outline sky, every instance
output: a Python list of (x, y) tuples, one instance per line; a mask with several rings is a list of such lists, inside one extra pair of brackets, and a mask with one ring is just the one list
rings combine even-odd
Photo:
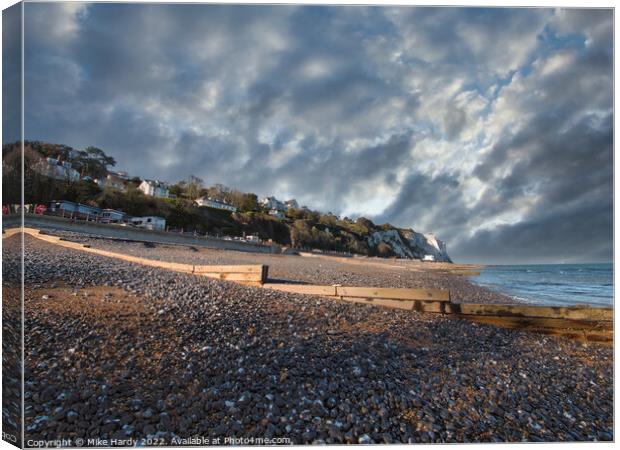
[[(313, 209), (432, 233), (446, 242), (453, 260), (492, 263), (604, 262), (613, 260), (613, 12), (608, 9), (519, 9), (395, 7), (158, 5), (132, 4), (29, 3), (25, 5), (25, 137), (78, 147), (97, 146), (116, 158), (118, 168), (138, 176), (174, 182), (192, 174), (203, 178), (207, 185), (219, 183), (263, 196), (274, 195), (282, 200), (292, 198)], [(5, 132), (3, 140), (17, 140)]]

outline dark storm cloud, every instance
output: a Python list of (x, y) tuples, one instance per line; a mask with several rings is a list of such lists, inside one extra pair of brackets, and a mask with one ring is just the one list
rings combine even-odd
[[(460, 217), (455, 217), (453, 213), (460, 209), (463, 202), (462, 196), (459, 190), (459, 182), (457, 176), (450, 174), (441, 174), (435, 177), (414, 171), (400, 187), (398, 196), (381, 215), (377, 220), (382, 221), (391, 221), (398, 223), (412, 221), (418, 215), (427, 219), (433, 226), (450, 226)], [(446, 209), (452, 212), (448, 215), (443, 213)]]
[[(455, 243), (455, 247), (465, 260), (482, 260), (491, 264), (528, 263), (547, 263), (551, 260), (557, 262), (610, 261), (613, 251), (613, 242), (608, 232), (613, 226), (613, 212), (609, 201), (601, 204), (585, 204), (581, 207), (564, 211), (542, 212), (538, 215), (533, 215), (532, 219), (513, 224), (499, 226), (492, 229), (479, 231), (474, 236)], [(531, 251), (535, 246), (536, 252)]]
[(26, 4), (26, 136), (81, 147), (96, 145), (114, 156), (120, 167), (136, 175), (175, 181), (192, 174), (262, 195), (294, 197), (311, 207), (342, 214), (361, 215), (422, 231), (432, 231), (447, 241), (454, 259), (519, 260), (610, 259), (612, 235), (612, 14), (610, 10), (416, 8), (98, 4), (32, 4)]
[[(488, 261), (499, 262), (515, 261), (542, 262), (549, 261), (548, 255), (553, 254), (556, 259), (570, 262), (586, 260), (593, 261), (606, 261), (612, 258), (613, 200), (612, 122), (610, 116), (601, 124), (593, 125), (587, 116), (561, 137), (549, 132), (549, 123), (542, 123), (533, 130), (545, 150), (534, 154), (530, 159), (517, 163), (509, 175), (494, 182), (498, 195), (495, 201), (484, 202), (485, 207), (476, 213), (488, 215), (498, 212), (514, 199), (537, 195), (541, 196), (530, 211), (527, 219), (516, 223), (498, 225), (492, 229), (480, 231), (471, 238), (453, 243), (454, 252), (464, 256), (470, 254), (473, 248)], [(534, 254), (531, 250), (535, 244), (540, 251)]]
[(330, 204), (337, 204), (339, 197), (351, 190), (359, 189), (361, 184), (367, 184), (371, 186), (375, 183), (388, 182), (393, 178), (395, 170), (403, 163), (412, 144), (410, 135), (393, 135), (385, 143), (364, 148), (353, 155), (347, 155), (337, 149), (342, 146), (336, 141), (327, 146), (310, 146), (306, 147), (303, 154), (274, 171), (273, 177), (283, 176), (283, 179), (292, 185), (298, 185), (302, 192), (324, 191), (323, 198), (316, 199), (326, 208), (330, 208)]
[(2, 18), (3, 22), (3, 47), (2, 51), (3, 55), (3, 86), (2, 90), (3, 100), (3, 119), (2, 123), (3, 131), (3, 142), (13, 142), (21, 139), (21, 67), (22, 63), (21, 52), (21, 5), (18, 4), (4, 10)]

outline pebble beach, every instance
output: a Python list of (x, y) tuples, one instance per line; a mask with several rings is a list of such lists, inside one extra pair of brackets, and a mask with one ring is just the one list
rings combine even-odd
[[(305, 257), (289, 255), (255, 253), (205, 248), (201, 247), (134, 242), (99, 238), (78, 233), (55, 231), (52, 234), (73, 242), (78, 242), (94, 248), (155, 260), (200, 265), (229, 265), (262, 264), (269, 266), (269, 278), (274, 281), (295, 282), (323, 285), (340, 284), (344, 286), (361, 286), (395, 288), (428, 288), (445, 289), (450, 291), (452, 301), (475, 303), (492, 303), (515, 304), (521, 301), (477, 285), (464, 276), (446, 276), (430, 270), (423, 270), (424, 265), (408, 260), (373, 258), (351, 258)], [(427, 266), (433, 267), (433, 263), (428, 263)]]
[[(138, 265), (60, 247), (25, 236), (25, 440), (115, 439), (146, 444), (271, 443), (275, 444), (608, 441), (613, 440), (613, 349), (602, 346), (409, 311), (392, 310), (252, 287)], [(206, 264), (269, 264), (271, 277), (317, 283), (396, 287), (437, 287), (451, 290), (458, 301), (507, 302), (511, 300), (474, 285), (462, 277), (349, 265), (303, 257), (264, 255), (129, 243), (83, 238), (91, 246), (162, 260)], [(3, 242), (3, 291), (10, 293), (19, 289), (20, 244), (16, 236)]]

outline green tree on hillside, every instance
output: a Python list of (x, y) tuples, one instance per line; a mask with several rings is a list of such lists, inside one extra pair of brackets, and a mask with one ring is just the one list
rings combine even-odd
[(170, 186), (169, 189), (170, 194), (172, 194), (178, 197), (179, 198), (185, 195), (185, 182), (181, 181), (177, 183)]
[(67, 183), (63, 198), (65, 200), (73, 201), (86, 204), (95, 204), (95, 200), (102, 191), (97, 184), (92, 181), (80, 180), (82, 181)]
[(231, 192), (230, 199), (232, 205), (236, 207), (239, 211), (246, 212), (259, 211), (258, 197), (253, 193), (246, 193), (239, 191), (235, 190)]
[(108, 171), (108, 166), (115, 166), (116, 162), (113, 157), (106, 155), (104, 151), (98, 148), (89, 146), (74, 159), (74, 163), (81, 168), (81, 176), (89, 176), (95, 179), (105, 177)]
[(294, 220), (306, 220), (314, 222), (318, 222), (320, 220), (321, 216), (319, 212), (301, 208), (299, 209), (292, 208), (287, 210), (285, 214), (288, 217)]
[(106, 155), (104, 151), (98, 148), (93, 146), (89, 146), (84, 150), (87, 155), (89, 159), (95, 159), (99, 161), (106, 166), (115, 166), (116, 162), (114, 158), (110, 156)]
[(231, 203), (232, 201), (231, 189), (222, 184), (218, 183), (213, 186), (207, 189), (207, 195), (214, 199)]
[(356, 225), (365, 230), (366, 233), (375, 228), (375, 224), (370, 220), (364, 217), (359, 217), (356, 221)]
[(307, 222), (303, 220), (295, 220), (291, 227), (290, 236), (291, 234), (291, 246), (298, 248), (303, 248), (309, 246), (312, 240), (311, 228)]
[(193, 201), (200, 197), (202, 193), (204, 186), (204, 181), (200, 178), (194, 175), (190, 175), (185, 182), (184, 187), (185, 193), (188, 198)]
[(331, 228), (336, 228), (338, 220), (336, 216), (332, 214), (326, 214), (328, 215), (324, 215), (320, 216), (319, 223), (320, 223), (327, 226)]

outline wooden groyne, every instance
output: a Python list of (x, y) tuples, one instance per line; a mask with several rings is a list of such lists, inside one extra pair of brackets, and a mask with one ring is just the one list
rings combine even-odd
[(581, 340), (613, 344), (613, 309), (578, 305), (567, 307), (556, 307), (521, 305), (460, 304), (450, 304), (447, 312), (453, 317), (508, 328), (516, 328), (551, 335), (560, 335)]
[(521, 305), (455, 303), (451, 301), (449, 291), (434, 289), (395, 289), (354, 287), (284, 284), (268, 284), (262, 286), (265, 288), (318, 296), (347, 301), (421, 312), (442, 314), (455, 319), (464, 319), (506, 328), (517, 328), (552, 335), (560, 335), (581, 340), (611, 344), (613, 340), (613, 309), (578, 305), (566, 307)]
[(413, 310), (424, 312), (442, 312), (446, 303), (450, 301), (449, 291), (437, 289), (404, 289), (382, 288), (356, 287), (310, 285), (294, 284), (283, 284), (267, 283), (263, 287), (269, 289), (340, 299), (346, 301), (400, 309)]
[[(64, 247), (144, 265), (185, 273), (193, 274), (276, 290), (301, 294), (318, 296), (343, 301), (428, 313), (441, 314), (453, 319), (461, 319), (508, 328), (515, 328), (553, 335), (560, 335), (580, 340), (603, 343), (609, 345), (613, 343), (613, 309), (578, 305), (565, 307), (547, 306), (457, 303), (452, 301), (448, 290), (436, 289), (405, 289), (343, 286), (339, 285), (317, 285), (293, 283), (270, 283), (268, 279), (268, 265), (199, 265), (175, 263), (143, 258), (92, 248), (90, 246), (65, 240), (59, 237), (41, 233), (39, 229), (23, 228), (23, 232), (41, 240)], [(9, 237), (19, 233), (22, 229), (14, 228), (5, 230), (3, 237)]]
[[(177, 272), (194, 274), (219, 279), (227, 280), (249, 285), (261, 285), (267, 280), (268, 272), (268, 267), (265, 265), (199, 265), (176, 263), (143, 258), (94, 248), (80, 243), (68, 241), (56, 236), (45, 234), (40, 230), (32, 228), (22, 228), (23, 232), (40, 240), (64, 247), (139, 264), (147, 266), (161, 268)], [(20, 232), (19, 228), (6, 229), (3, 238), (12, 236)]]

